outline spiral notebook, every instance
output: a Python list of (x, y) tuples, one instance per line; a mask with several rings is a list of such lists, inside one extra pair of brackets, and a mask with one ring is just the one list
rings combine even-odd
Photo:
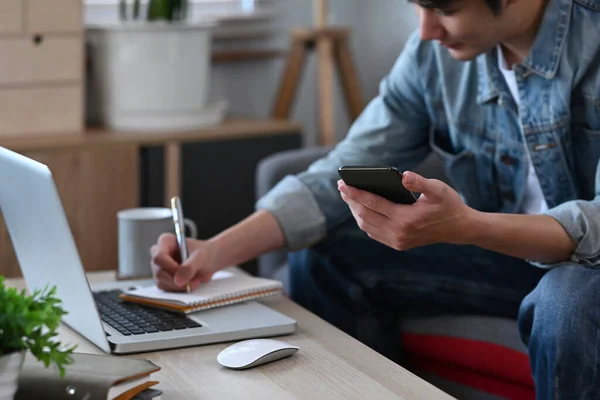
[(187, 313), (219, 307), (276, 295), (282, 293), (282, 283), (276, 280), (266, 279), (228, 271), (218, 271), (211, 280), (190, 293), (177, 293), (163, 291), (154, 285), (125, 291), (121, 296), (123, 300), (183, 313)]

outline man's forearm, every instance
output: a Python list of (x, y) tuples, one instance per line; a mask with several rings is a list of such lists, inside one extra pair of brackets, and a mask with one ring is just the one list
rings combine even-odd
[(282, 248), (285, 244), (285, 240), (283, 232), (276, 218), (269, 212), (264, 210), (260, 210), (209, 240), (210, 244), (215, 246), (218, 255), (217, 258), (218, 267), (221, 268), (242, 263), (255, 258), (267, 252), (276, 250)]
[(484, 213), (475, 211), (472, 215), (470, 226), (473, 228), (467, 233), (467, 241), (471, 244), (494, 251), (535, 262), (551, 264), (569, 260), (577, 245), (560, 224), (554, 218), (544, 215), (528, 215)]

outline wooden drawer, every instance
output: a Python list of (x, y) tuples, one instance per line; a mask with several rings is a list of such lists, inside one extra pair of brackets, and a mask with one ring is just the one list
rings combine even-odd
[(7, 85), (41, 83), (65, 81), (81, 81), (83, 73), (83, 42), (81, 36), (75, 35), (71, 37), (44, 37), (37, 45), (31, 37), (0, 37), (0, 61), (0, 85)]
[(0, 90), (0, 136), (13, 136), (51, 134), (59, 133), (64, 134), (72, 133), (79, 134), (83, 133), (83, 89), (81, 84), (71, 86), (39, 88), (5, 89)]
[(23, 0), (0, 0), (0, 33), (20, 33), (23, 29), (22, 22), (23, 24)]
[(26, 14), (25, 19), (27, 32), (32, 33), (80, 32), (83, 30), (82, 0), (21, 0), (26, 2)]

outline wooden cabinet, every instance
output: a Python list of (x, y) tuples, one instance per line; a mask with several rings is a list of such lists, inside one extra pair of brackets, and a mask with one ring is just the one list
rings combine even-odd
[(21, 33), (23, 30), (23, 0), (0, 0), (0, 35), (5, 33), (10, 34)]
[[(48, 165), (52, 172), (77, 246), (84, 266), (87, 271), (113, 269), (117, 268), (117, 222), (116, 213), (122, 209), (138, 206), (138, 146), (112, 146), (98, 149), (66, 149), (30, 151), (22, 152), (27, 156)], [(0, 275), (13, 276), (20, 276), (20, 270), (3, 219), (0, 217)]]
[(82, 16), (83, 0), (20, 0), (25, 2), (26, 16), (25, 20), (28, 33), (79, 33), (83, 31)]
[(80, 61), (83, 57), (83, 48), (79, 37), (63, 37), (51, 36), (40, 38), (19, 36), (15, 37), (0, 36), (0, 54), (5, 54), (11, 57), (0, 57), (0, 85), (12, 86), (17, 85), (50, 84), (56, 82), (81, 82), (83, 71)]
[(19, 136), (52, 135), (58, 132), (71, 132), (75, 134), (80, 134), (81, 117), (84, 102), (82, 88), (74, 84), (74, 86), (56, 87), (7, 88), (0, 91), (0, 136), (4, 133), (11, 136), (13, 132), (19, 132)]
[(0, 0), (0, 85), (0, 137), (44, 134), (53, 135), (57, 133), (81, 134), (84, 129), (84, 41), (82, 0)]

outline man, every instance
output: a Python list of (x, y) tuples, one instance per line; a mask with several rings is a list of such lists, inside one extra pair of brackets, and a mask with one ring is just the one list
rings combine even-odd
[[(287, 177), (257, 203), (258, 212), (207, 242), (191, 241), (192, 257), (180, 268), (174, 260), (175, 240), (165, 235), (153, 249), (157, 284), (168, 290), (180, 290), (189, 281), (196, 288), (217, 270), (283, 247), (295, 252), (290, 257), (292, 295), (295, 300), (389, 357), (399, 360), (397, 322), (402, 316), (449, 313), (478, 314), (519, 318), (520, 333), (528, 347), (538, 398), (590, 398), (600, 393), (600, 236), (600, 176), (597, 171), (600, 154), (600, 0), (420, 0), (415, 6), (420, 18), (420, 30), (408, 42), (392, 71), (382, 82), (380, 92), (353, 125), (346, 139), (302, 174)], [(342, 165), (390, 165), (410, 172), (433, 150), (444, 158), (453, 187), (406, 171), (402, 184), (423, 196), (412, 206), (398, 205), (338, 182), (337, 168)]]

